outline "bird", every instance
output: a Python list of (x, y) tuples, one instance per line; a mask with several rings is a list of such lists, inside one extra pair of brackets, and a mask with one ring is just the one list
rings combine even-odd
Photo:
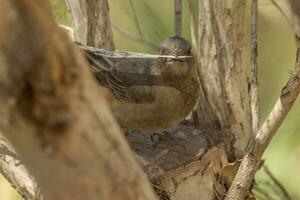
[(124, 128), (139, 131), (150, 131), (161, 132), (175, 127), (184, 120), (194, 107), (199, 97), (199, 90), (200, 84), (194, 57), (192, 55), (190, 42), (181, 37), (176, 36), (165, 39), (160, 46), (160, 53), (161, 57), (154, 59), (143, 58), (125, 59), (112, 58), (97, 54), (93, 51), (83, 48), (84, 54), (88, 61), (92, 72), (100, 85), (104, 87), (109, 94), (106, 97), (113, 114), (120, 126)]

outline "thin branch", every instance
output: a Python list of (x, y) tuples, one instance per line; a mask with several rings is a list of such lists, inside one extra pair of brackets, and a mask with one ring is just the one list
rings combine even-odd
[(258, 66), (257, 59), (258, 55), (257, 48), (257, 25), (258, 5), (258, 0), (252, 0), (251, 9), (251, 59), (252, 73), (251, 94), (251, 105), (252, 125), (252, 131), (253, 135), (256, 135), (258, 131), (259, 127), (259, 92), (258, 71)]
[(190, 21), (190, 27), (191, 37), (193, 49), (197, 51), (197, 38), (196, 23), (195, 24), (196, 20), (196, 17), (194, 7), (194, 0), (190, 0), (188, 1), (189, 5)]
[[(129, 38), (134, 41), (142, 43), (146, 45), (147, 45), (155, 50), (159, 50), (160, 49), (159, 46), (152, 42), (141, 37), (135, 36), (128, 32), (124, 30), (113, 24), (112, 23), (113, 28)], [(63, 31), (67, 33), (71, 40), (74, 41), (74, 32), (72, 28), (61, 24), (59, 24), (59, 26)]]
[(141, 43), (150, 47), (154, 49), (154, 50), (158, 50), (160, 49), (158, 45), (150, 41), (143, 37), (136, 36), (130, 33), (123, 29), (112, 23), (112, 27), (117, 31), (131, 40), (136, 42)]
[(274, 0), (270, 0), (273, 4), (279, 11), (282, 15), (287, 21), (288, 23), (291, 28), (294, 28), (294, 26), (291, 20), (286, 14), (279, 4)]
[(174, 0), (174, 4), (175, 8), (174, 10), (175, 26), (175, 35), (177, 36), (181, 36), (182, 18), (182, 0)]
[(298, 47), (296, 58), (296, 62), (294, 71), (285, 87), (283, 88), (280, 96), (268, 117), (260, 129), (257, 135), (250, 144), (243, 159), (233, 182), (226, 196), (225, 200), (237, 200), (244, 199), (253, 181), (256, 172), (258, 168), (263, 154), (270, 142), (273, 137), (276, 133), (279, 128), (293, 105), (300, 91), (300, 48)]
[(258, 187), (255, 187), (256, 193), (257, 196), (257, 193), (261, 195), (260, 196), (262, 199), (275, 200), (268, 192)]
[(144, 38), (141, 27), (140, 26), (137, 15), (135, 10), (134, 5), (132, 0), (129, 0), (130, 5), (132, 13), (133, 13), (133, 15), (135, 23), (136, 26), (140, 37), (143, 38)]
[(264, 165), (263, 168), (266, 173), (274, 183), (280, 190), (282, 194), (283, 194), (285, 199), (290, 200), (292, 200), (291, 196), (289, 195), (287, 191), (281, 183), (276, 178), (270, 171), (267, 166)]
[(0, 172), (11, 185), (25, 200), (29, 200), (33, 199), (38, 200), (43, 200), (43, 198), (38, 187), (36, 182), (32, 176), (31, 176), (14, 151), (1, 135), (0, 136)]
[(85, 0), (64, 0), (68, 9), (69, 13), (71, 17), (74, 31), (75, 41), (80, 43), (80, 44), (98, 47), (99, 48), (103, 48), (109, 50), (115, 50), (115, 45), (113, 39), (110, 17), (109, 16), (109, 9), (108, 0), (95, 1)]

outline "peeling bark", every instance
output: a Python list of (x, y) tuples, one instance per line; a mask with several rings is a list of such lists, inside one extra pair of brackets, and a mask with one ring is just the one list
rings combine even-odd
[(240, 0), (228, 0), (224, 1), (212, 0), (204, 0), (200, 2), (199, 12), (198, 51), (198, 55), (201, 84), (205, 100), (209, 105), (200, 106), (198, 113), (202, 111), (204, 107), (208, 107), (212, 113), (211, 116), (214, 125), (220, 129), (229, 129), (236, 136), (235, 153), (237, 157), (241, 156), (251, 136), (251, 123), (250, 100), (246, 71), (245, 62), (243, 55), (243, 51), (245, 42), (244, 33), (245, 27), (244, 22), (246, 1)]

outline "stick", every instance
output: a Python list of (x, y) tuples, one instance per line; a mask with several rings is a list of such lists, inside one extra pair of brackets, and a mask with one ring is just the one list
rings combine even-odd
[(263, 168), (266, 173), (278, 188), (279, 188), (283, 195), (286, 200), (292, 200), (291, 196), (289, 194), (282, 184), (281, 184), (271, 172), (268, 168), (268, 167), (264, 165)]
[(150, 41), (145, 38), (140, 36), (136, 36), (123, 29), (116, 25), (112, 23), (112, 27), (117, 31), (133, 41), (141, 43), (146, 45), (154, 49), (155, 50), (160, 50), (159, 45), (156, 44)]
[(196, 22), (196, 17), (194, 7), (194, 0), (190, 0), (188, 1), (189, 5), (190, 21), (190, 27), (191, 35), (192, 45), (194, 50), (197, 50), (197, 38), (196, 25), (195, 20)]
[(252, 0), (251, 11), (251, 63), (252, 73), (251, 94), (251, 105), (252, 125), (252, 131), (253, 135), (256, 135), (258, 131), (259, 127), (259, 89), (258, 74), (258, 70), (257, 55), (258, 57), (257, 48), (257, 21), (258, 1), (256, 0)]
[(43, 200), (43, 198), (38, 187), (36, 182), (22, 163), (19, 158), (14, 151), (8, 144), (2, 136), (0, 134), (0, 171), (1, 173), (10, 184), (25, 200), (29, 200), (33, 199), (38, 200)]
[(177, 36), (181, 36), (181, 27), (182, 21), (181, 17), (182, 11), (182, 0), (174, 0), (175, 8), (175, 14), (174, 12), (175, 20), (175, 35)]
[(136, 13), (133, 2), (131, 1), (133, 0), (129, 0), (130, 5), (134, 18), (135, 24), (137, 28), (139, 35), (139, 36), (143, 38), (144, 37), (142, 31), (142, 30), (139, 23)]

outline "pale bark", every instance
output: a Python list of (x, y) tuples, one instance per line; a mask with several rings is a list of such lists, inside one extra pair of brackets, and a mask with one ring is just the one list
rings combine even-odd
[(199, 10), (198, 53), (201, 87), (202, 85), (205, 101), (209, 104), (201, 106), (204, 103), (200, 101), (199, 116), (208, 106), (211, 113), (210, 120), (215, 127), (221, 129), (227, 129), (231, 130), (236, 139), (234, 147), (230, 144), (225, 144), (230, 146), (236, 157), (241, 156), (252, 135), (252, 131), (250, 101), (244, 56), (243, 52), (245, 48), (245, 38), (244, 34), (245, 28), (245, 11), (246, 1), (242, 0), (227, 0), (223, 1), (215, 0), (204, 0), (199, 3)]
[(111, 24), (109, 16), (109, 6), (107, 0), (65, 0), (67, 7), (72, 19), (75, 36), (76, 41), (83, 45), (91, 46), (101, 48), (108, 50), (115, 50), (113, 39)]
[[(233, 183), (228, 192), (225, 199), (228, 200), (237, 200), (244, 199), (254, 179), (255, 174), (259, 167), (261, 160), (263, 154), (274, 136), (289, 112), (299, 94), (300, 90), (300, 49), (299, 44), (300, 44), (298, 36), (296, 36), (298, 47), (296, 57), (296, 61), (295, 68), (293, 73), (290, 77), (288, 82), (283, 88), (281, 92), (280, 96), (277, 101), (269, 115), (261, 127), (257, 135), (250, 144), (242, 161)], [(298, 27), (300, 27), (300, 3), (296, 3), (299, 1), (287, 0), (291, 9), (291, 12), (295, 18), (294, 23), (295, 30), (295, 34), (298, 35)]]
[(29, 200), (33, 199), (38, 200), (43, 200), (42, 194), (41, 194), (36, 182), (22, 163), (20, 159), (16, 154), (12, 148), (12, 147), (8, 145), (7, 141), (0, 134), (0, 171), (1, 173), (11, 185), (12, 187), (16, 189), (19, 193), (25, 200)]
[(274, 136), (293, 105), (300, 91), (300, 83), (299, 79), (300, 75), (300, 50), (298, 48), (296, 65), (295, 70), (289, 80), (287, 84), (283, 89), (280, 96), (271, 112), (265, 122), (264, 122), (257, 135), (253, 140), (246, 152), (245, 156), (244, 156), (240, 166), (233, 183), (226, 197), (226, 200), (237, 200), (244, 199), (254, 179), (255, 174), (259, 167), (261, 160), (263, 154), (270, 142), (273, 137)]
[(258, 6), (258, 0), (252, 0), (251, 3), (251, 68), (252, 72), (251, 89), (251, 106), (252, 126), (252, 131), (253, 135), (256, 135), (259, 129), (259, 99), (259, 92), (258, 71), (258, 57), (257, 36), (257, 26)]
[(21, 0), (3, 0), (0, 7), (0, 84), (1, 88), (0, 95), (0, 112), (1, 120), (0, 127), (4, 134), (14, 146), (26, 165), (35, 177), (46, 200), (69, 199), (156, 199), (144, 175), (136, 163), (130, 150), (112, 116), (83, 58), (79, 52), (69, 40), (67, 36), (60, 31), (54, 22), (47, 1)]

